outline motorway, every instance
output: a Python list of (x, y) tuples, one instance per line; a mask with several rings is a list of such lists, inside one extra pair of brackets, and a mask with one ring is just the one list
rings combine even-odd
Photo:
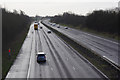
[[(85, 60), (82, 58), (80, 54), (79, 54), (73, 49), (69, 46), (57, 36), (52, 32), (51, 34), (47, 33), (48, 29), (43, 25), (41, 24), (39, 25), (43, 27), (43, 29), (34, 30), (33, 23), (30, 27), (28, 34), (23, 44), (18, 56), (17, 57), (14, 63), (10, 69), (6, 77), (7, 78), (103, 78), (103, 75), (102, 75), (95, 69)], [(42, 51), (44, 51), (46, 54), (47, 58), (47, 62), (45, 63), (37, 63), (36, 58), (36, 53)]]
[(111, 40), (100, 37), (92, 34), (88, 33), (78, 30), (71, 28), (67, 29), (63, 28), (66, 26), (60, 26), (60, 28), (57, 28), (56, 24), (55, 26), (54, 26), (50, 24), (48, 20), (45, 20), (44, 23), (60, 32), (64, 34), (70, 38), (74, 40), (80, 44), (85, 46), (87, 48), (93, 51), (99, 55), (115, 64), (120, 66), (119, 60), (120, 62), (120, 57), (118, 56), (120, 56), (119, 52), (120, 54), (120, 50), (119, 47), (120, 49), (120, 44), (118, 42)]

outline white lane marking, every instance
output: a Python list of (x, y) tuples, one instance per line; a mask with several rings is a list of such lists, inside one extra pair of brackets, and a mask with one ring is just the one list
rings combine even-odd
[[(30, 72), (31, 66), (32, 60), (31, 62), (32, 55), (32, 51), (31, 49), (30, 56), (30, 60), (28, 70), (27, 76), (27, 80), (29, 79)], [(33, 36), (32, 38), (32, 44), (33, 42)], [(31, 48), (32, 48), (32, 47), (31, 46)]]
[(118, 63), (117, 63), (105, 56), (102, 56), (107, 59), (113, 63), (117, 64), (118, 66)]
[[(32, 61), (31, 60), (31, 56), (30, 54), (30, 58), (29, 69), (28, 69), (27, 80), (29, 78), (31, 65)], [(31, 54), (32, 54), (32, 53), (31, 52)]]
[(97, 38), (105, 40), (109, 42), (116, 43), (114, 44), (119, 44), (119, 43), (106, 39), (96, 36), (86, 33), (84, 34), (90, 35)]
[(73, 65), (73, 70), (75, 70), (75, 67)]

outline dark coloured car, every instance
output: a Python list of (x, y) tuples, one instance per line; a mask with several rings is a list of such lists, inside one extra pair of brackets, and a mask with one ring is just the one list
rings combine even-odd
[(66, 29), (68, 29), (68, 27), (63, 27)]
[(37, 55), (37, 60), (38, 64), (40, 62), (46, 62), (46, 54), (43, 52), (38, 52)]
[(56, 27), (59, 28), (60, 28), (60, 26)]
[(49, 31), (48, 29), (47, 33), (51, 33), (50, 29)]
[(41, 29), (42, 29), (41, 25), (40, 28)]
[(34, 22), (37, 23), (37, 21)]
[(60, 25), (57, 25), (57, 28), (60, 28)]

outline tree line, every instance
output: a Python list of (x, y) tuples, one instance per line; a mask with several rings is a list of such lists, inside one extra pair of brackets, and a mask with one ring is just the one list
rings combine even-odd
[(25, 15), (26, 14), (22, 11), (21, 10), (19, 14), (15, 9), (14, 12), (7, 11), (5, 8), (2, 8), (2, 36), (3, 50), (3, 52), (5, 48), (6, 50), (6, 47), (9, 47), (9, 43), (13, 42), (14, 38), (20, 34), (21, 32), (27, 28), (28, 28), (28, 24), (30, 24), (31, 20), (29, 16)]
[[(5, 61), (3, 62), (2, 63), (2, 78), (6, 78), (4, 77), (6, 76), (8, 71), (9, 71), (10, 67), (13, 63), (16, 58), (17, 54), (18, 54), (24, 40), (27, 34), (29, 27), (31, 23), (31, 21), (35, 20), (32, 18), (34, 17), (30, 17), (28, 16), (22, 11), (19, 12), (15, 10), (12, 12), (9, 11), (4, 8), (2, 8), (2, 61)], [(8, 55), (8, 51), (9, 47), (11, 49), (10, 54), (11, 55)]]
[(74, 26), (74, 27), (78, 26), (79, 27), (84, 27), (82, 28), (86, 27), (86, 28), (94, 30), (100, 32), (105, 32), (115, 34), (120, 34), (120, 32), (118, 30), (119, 26), (118, 28), (119, 19), (118, 21), (120, 15), (120, 11), (108, 10), (96, 10), (91, 13), (87, 13), (89, 14), (87, 16), (79, 15), (73, 13), (67, 12), (65, 12), (61, 15), (56, 15), (52, 17), (51, 16), (51, 21), (56, 23), (60, 23)]

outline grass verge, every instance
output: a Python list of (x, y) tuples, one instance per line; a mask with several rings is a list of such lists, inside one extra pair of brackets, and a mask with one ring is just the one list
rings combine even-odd
[[(14, 59), (15, 61), (17, 54), (18, 56), (19, 50), (20, 50), (23, 43), (27, 35), (29, 29), (30, 23), (29, 23), (27, 27), (28, 28), (26, 28), (20, 33), (16, 36), (12, 42), (6, 45), (7, 47), (9, 45), (10, 50), (11, 48), (11, 57), (9, 57), (8, 52), (8, 48), (4, 49), (2, 53), (2, 80), (4, 80), (10, 68), (14, 62)], [(4, 45), (4, 44), (3, 43), (3, 45)]]
[(63, 34), (52, 28), (48, 26), (42, 22), (43, 26), (44, 25), (55, 33), (60, 37), (67, 43), (77, 51), (88, 60), (101, 71), (109, 78), (112, 80), (118, 80), (120, 75), (120, 74), (119, 70), (118, 70), (109, 63), (103, 59), (95, 53), (81, 45), (76, 42), (70, 38)]

